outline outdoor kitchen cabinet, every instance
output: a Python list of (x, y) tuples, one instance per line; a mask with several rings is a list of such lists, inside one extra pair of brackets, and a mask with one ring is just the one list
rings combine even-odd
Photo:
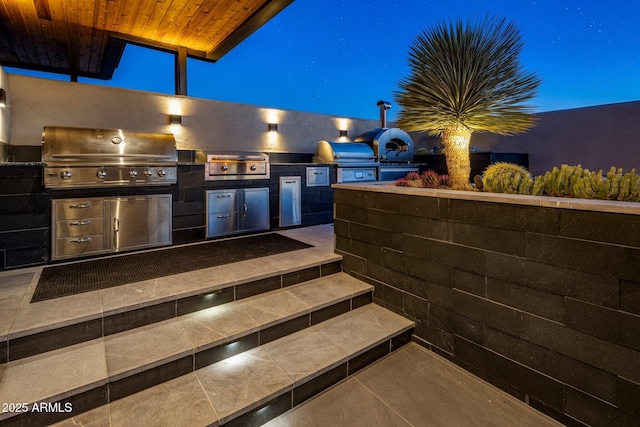
[(166, 245), (172, 244), (172, 197), (169, 193), (158, 195), (148, 195), (74, 199), (52, 199), (52, 213), (53, 233), (52, 260), (63, 259)]
[(213, 190), (206, 191), (206, 208), (207, 212), (206, 229), (206, 238), (215, 237), (239, 233), (269, 229), (269, 187), (259, 188)]

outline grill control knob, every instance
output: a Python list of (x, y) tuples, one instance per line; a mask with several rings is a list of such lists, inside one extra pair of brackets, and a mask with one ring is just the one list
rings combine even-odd
[(60, 177), (64, 180), (67, 180), (71, 178), (72, 174), (70, 171), (63, 171), (60, 173)]
[(222, 171), (226, 171), (228, 170), (228, 166), (225, 164), (226, 165), (222, 165), (221, 168)]
[(138, 173), (135, 169), (133, 169), (129, 171), (129, 175), (132, 179), (133, 178), (137, 177)]
[(107, 173), (105, 170), (99, 170), (96, 175), (98, 179), (104, 179), (106, 177)]
[(166, 174), (165, 170), (161, 169), (159, 169), (157, 173), (159, 177), (164, 177)]
[(250, 168), (251, 171), (255, 171), (257, 169), (256, 165), (251, 165)]
[(149, 169), (145, 169), (144, 172), (144, 176), (147, 178), (151, 177), (152, 173)]

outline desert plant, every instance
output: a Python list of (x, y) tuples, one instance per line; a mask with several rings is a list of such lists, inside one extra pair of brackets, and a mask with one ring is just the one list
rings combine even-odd
[(399, 179), (394, 182), (395, 186), (411, 187), (418, 188), (437, 188), (448, 185), (448, 175), (440, 175), (431, 169), (420, 174), (417, 172), (411, 172), (404, 177)]
[(417, 172), (409, 172), (405, 177), (404, 179), (409, 180), (420, 180), (421, 178), (419, 173)]
[(618, 168), (612, 167), (605, 177), (602, 174), (602, 170), (596, 172), (592, 172), (578, 180), (574, 186), (574, 191), (575, 197), (582, 198), (627, 201), (631, 201), (636, 202), (640, 201), (640, 177), (636, 174), (634, 169), (630, 172), (623, 174), (622, 169)]
[(441, 178), (438, 173), (432, 170), (429, 170), (422, 173), (421, 176), (425, 188), (437, 188), (442, 185)]
[(590, 173), (588, 169), (583, 169), (580, 165), (570, 166), (564, 163), (560, 168), (554, 167), (551, 171), (547, 171), (544, 175), (536, 177), (531, 193), (535, 195), (546, 195), (560, 197), (574, 197), (574, 187), (578, 180), (588, 176)]
[(424, 131), (431, 135), (441, 136), (452, 188), (470, 190), (470, 165), (469, 152), (470, 138), (473, 132), (491, 132), (504, 135), (510, 135), (526, 131), (536, 123), (533, 107), (522, 104), (535, 96), (540, 80), (535, 74), (524, 72), (518, 59), (523, 45), (519, 32), (514, 24), (501, 19), (488, 17), (471, 23), (443, 23), (418, 35), (409, 53), (410, 76), (400, 81), (400, 91), (396, 92), (396, 100), (402, 108), (399, 114), (398, 125), (410, 131)]
[(534, 182), (532, 176), (526, 168), (512, 163), (499, 162), (489, 165), (485, 170), (483, 176), (483, 190), (490, 192), (516, 194), (530, 194)]

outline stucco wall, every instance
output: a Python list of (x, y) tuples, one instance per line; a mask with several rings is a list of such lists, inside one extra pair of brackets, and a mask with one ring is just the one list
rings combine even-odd
[[(579, 164), (592, 170), (602, 169), (606, 171), (612, 166), (621, 167), (626, 170), (633, 168), (640, 170), (640, 101), (630, 102), (550, 112), (540, 114), (538, 124), (527, 133), (509, 137), (485, 133), (481, 134), (477, 133), (472, 136), (471, 145), (476, 146), (483, 151), (529, 153), (530, 171), (537, 175), (562, 164)], [(441, 145), (438, 138), (429, 138), (422, 134), (413, 133), (412, 137), (419, 147), (431, 147)]]
[[(43, 126), (71, 126), (97, 128), (118, 128), (146, 132), (173, 132), (179, 149), (194, 149), (199, 148), (225, 150), (313, 153), (319, 139), (338, 140), (339, 128), (346, 126), (350, 138), (380, 125), (377, 120), (350, 119), (327, 115), (261, 107), (257, 106), (107, 87), (79, 83), (55, 81), (13, 74), (9, 74), (8, 79), (11, 86), (12, 100), (12, 119), (10, 144), (15, 145), (40, 145)], [(168, 114), (182, 114), (182, 126), (168, 126)], [(279, 130), (277, 134), (267, 133), (268, 122), (278, 122)], [(372, 105), (372, 116), (376, 114), (376, 107)]]
[[(149, 132), (173, 132), (179, 149), (202, 149), (314, 153), (318, 139), (338, 140), (339, 128), (346, 127), (350, 139), (379, 126), (376, 107), (372, 105), (372, 120), (358, 119), (241, 104), (68, 82), (55, 81), (5, 73), (0, 67), (0, 84), (9, 88), (10, 105), (0, 112), (0, 141), (8, 141), (14, 145), (40, 145), (43, 126), (50, 125), (109, 128), (120, 128)], [(590, 169), (608, 169), (614, 165), (627, 170), (640, 167), (640, 101), (542, 113), (538, 124), (527, 133), (510, 137), (488, 134), (473, 134), (471, 144), (484, 151), (528, 153), (531, 173), (540, 174), (562, 164), (580, 164)], [(432, 138), (420, 133), (411, 133), (416, 148), (430, 148), (441, 143), (438, 138)], [(183, 127), (169, 127), (168, 113), (181, 114)], [(270, 120), (279, 123), (279, 131), (276, 135), (266, 132)], [(6, 124), (10, 117), (12, 122), (9, 130)]]

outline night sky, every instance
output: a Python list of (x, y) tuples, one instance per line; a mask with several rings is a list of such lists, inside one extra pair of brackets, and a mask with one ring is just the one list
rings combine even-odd
[[(355, 1), (320, 0), (297, 0), (216, 63), (188, 60), (188, 96), (349, 117), (377, 119), (379, 112), (375, 104), (380, 99), (392, 101), (400, 79), (408, 75), (407, 52), (418, 33), (442, 21), (483, 17), (488, 14), (507, 18), (519, 27), (525, 44), (521, 59), (525, 70), (537, 73), (543, 80), (538, 97), (531, 102), (540, 112), (627, 101), (640, 100), (640, 3), (636, 0), (603, 1), (519, 0), (449, 0), (445, 1), (383, 0)], [(167, 93), (174, 91), (172, 55), (128, 45), (112, 81), (79, 79), (84, 82)], [(389, 113), (392, 120), (398, 110), (396, 106)], [(7, 72), (22, 72), (9, 68)]]

